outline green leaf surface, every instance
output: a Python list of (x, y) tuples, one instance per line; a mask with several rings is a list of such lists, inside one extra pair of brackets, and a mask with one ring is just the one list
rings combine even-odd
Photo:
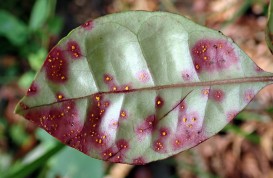
[(8, 12), (3, 10), (0, 10), (0, 36), (3, 36), (7, 38), (12, 44), (17, 45), (22, 45), (26, 40), (28, 36), (28, 30), (25, 24), (18, 19), (14, 16)]
[(151, 12), (134, 11), (109, 15), (87, 22), (74, 30), (66, 37), (61, 40), (49, 53), (40, 71), (31, 85), (26, 95), (18, 105), (16, 111), (45, 130), (64, 143), (92, 157), (113, 162), (119, 162), (131, 164), (143, 164), (168, 157), (195, 146), (217, 133), (246, 106), (260, 89), (273, 81), (272, 74), (262, 71), (232, 40), (221, 33), (196, 24), (181, 16), (163, 12)]

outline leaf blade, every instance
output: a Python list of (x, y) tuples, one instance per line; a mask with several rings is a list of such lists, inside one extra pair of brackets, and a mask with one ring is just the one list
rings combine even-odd
[(0, 35), (5, 37), (10, 40), (11, 43), (17, 46), (19, 46), (23, 44), (26, 41), (29, 34), (28, 30), (25, 24), (19, 20), (14, 16), (8, 12), (4, 10), (0, 10), (0, 24), (1, 28), (0, 31)]
[(132, 164), (142, 164), (167, 157), (192, 147), (200, 143), (218, 132), (246, 106), (258, 91), (273, 80), (272, 74), (264, 72), (253, 63), (246, 54), (242, 52), (234, 42), (220, 33), (195, 24), (187, 19), (180, 16), (166, 13), (132, 12), (127, 12), (100, 18), (92, 22), (88, 22), (73, 31), (52, 50), (46, 60), (43, 67), (28, 91), (27, 95), (18, 106), (18, 111), (28, 119), (34, 122), (63, 142), (93, 157), (114, 162), (120, 162)]

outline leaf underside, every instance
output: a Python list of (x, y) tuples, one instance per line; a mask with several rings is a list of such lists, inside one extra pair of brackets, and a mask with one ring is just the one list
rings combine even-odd
[(168, 157), (190, 148), (202, 142), (217, 133), (247, 105), (261, 88), (272, 82), (272, 74), (263, 71), (231, 40), (219, 32), (200, 26), (181, 16), (163, 12), (150, 12), (135, 11), (109, 15), (87, 22), (74, 30), (51, 50), (46, 59), (43, 66), (30, 87), (26, 95), (17, 106), (16, 112), (33, 122), (64, 143), (92, 157), (113, 162), (118, 162), (132, 164), (143, 164)]

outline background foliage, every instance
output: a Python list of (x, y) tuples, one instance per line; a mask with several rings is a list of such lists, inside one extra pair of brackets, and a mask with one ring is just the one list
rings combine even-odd
[(184, 152), (166, 160), (156, 162), (143, 166), (133, 166), (105, 163), (88, 157), (70, 148), (65, 147), (43, 131), (19, 117), (13, 114), (14, 106), (26, 91), (36, 72), (42, 64), (48, 51), (63, 37), (71, 30), (91, 18), (95, 18), (110, 13), (126, 10), (162, 10), (186, 15), (196, 22), (221, 31), (226, 35), (232, 37), (237, 44), (262, 68), (267, 71), (273, 72), (273, 63), (272, 56), (266, 46), (264, 33), (269, 0), (217, 0), (213, 1), (205, 0), (96, 0), (90, 1), (86, 0), (12, 0), (8, 1), (0, 1), (0, 119), (0, 175), (11, 177), (107, 177), (119, 178), (126, 177), (156, 177), (160, 178), (179, 177), (273, 177), (273, 109), (272, 105), (273, 87), (269, 86), (262, 91), (245, 111), (238, 115), (236, 119), (219, 134), (191, 150)]

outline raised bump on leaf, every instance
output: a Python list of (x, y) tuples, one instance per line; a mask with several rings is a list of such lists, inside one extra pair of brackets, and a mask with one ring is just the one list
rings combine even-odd
[(103, 78), (105, 83), (108, 84), (111, 82), (112, 82), (113, 78), (113, 76), (109, 74), (104, 74)]
[(120, 86), (120, 90), (125, 92), (131, 90), (132, 88), (133, 87), (129, 84), (124, 85)]
[(65, 97), (63, 93), (59, 92), (56, 94), (56, 99), (59, 101), (63, 100), (64, 98), (65, 100)]
[(159, 129), (160, 136), (163, 138), (164, 136), (164, 138), (169, 137), (170, 133), (170, 129), (167, 128), (167, 127), (163, 127)]
[(185, 102), (186, 101), (182, 101), (179, 105), (179, 111), (181, 112), (185, 112), (187, 108), (187, 106)]
[(155, 100), (155, 104), (156, 108), (161, 108), (164, 104), (164, 100), (159, 96), (157, 96)]
[(123, 110), (121, 110), (120, 115), (121, 118), (123, 119), (127, 119), (128, 118), (128, 114), (127, 111)]
[(201, 95), (205, 97), (207, 97), (209, 95), (210, 91), (210, 89), (208, 88), (203, 89), (201, 91)]

